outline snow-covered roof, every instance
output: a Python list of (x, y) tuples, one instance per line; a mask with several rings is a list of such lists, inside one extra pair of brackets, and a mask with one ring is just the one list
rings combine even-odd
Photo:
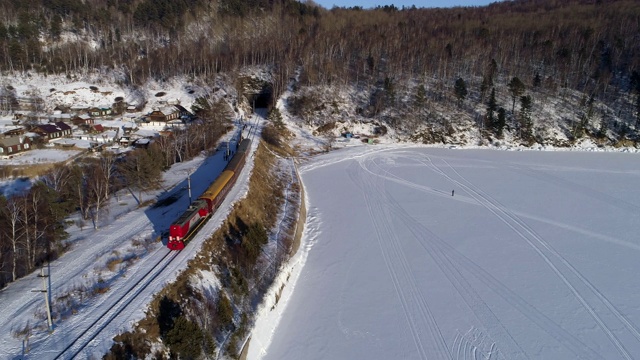
[(0, 145), (6, 146), (7, 147), (16, 145), (24, 143), (25, 137), (26, 136), (14, 136), (10, 137), (4, 137), (0, 138)]
[(0, 134), (12, 131), (24, 129), (24, 127), (23, 126), (15, 125), (11, 125), (5, 124), (5, 126), (1, 127), (0, 128)]
[(36, 127), (44, 131), (44, 132), (49, 134), (58, 132), (60, 131), (71, 130), (70, 126), (63, 122), (57, 122), (53, 124), (42, 124), (36, 125)]
[(166, 106), (168, 107), (163, 107), (157, 110), (158, 111), (162, 113), (163, 115), (167, 116), (177, 112), (178, 110), (176, 107), (172, 106)]
[(133, 134), (136, 134), (142, 137), (155, 137), (159, 136), (159, 131), (153, 129), (145, 128), (140, 128)]

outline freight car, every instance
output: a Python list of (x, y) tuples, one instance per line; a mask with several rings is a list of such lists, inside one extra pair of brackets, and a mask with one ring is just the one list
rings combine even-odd
[(198, 199), (191, 204), (188, 208), (175, 222), (170, 225), (167, 247), (172, 250), (182, 250), (189, 239), (197, 230), (216, 210), (225, 198), (228, 192), (233, 186), (246, 161), (246, 156), (250, 143), (250, 139), (244, 139), (238, 145), (234, 155), (220, 175)]

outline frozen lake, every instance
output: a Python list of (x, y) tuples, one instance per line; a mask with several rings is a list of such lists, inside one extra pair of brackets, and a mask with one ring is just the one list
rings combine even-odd
[(303, 248), (307, 258), (274, 332), (253, 351), (267, 359), (640, 359), (640, 236), (640, 156), (632, 154), (609, 153), (460, 150), (424, 148), (386, 148), (360, 147), (333, 152), (300, 167), (307, 194), (308, 219)]

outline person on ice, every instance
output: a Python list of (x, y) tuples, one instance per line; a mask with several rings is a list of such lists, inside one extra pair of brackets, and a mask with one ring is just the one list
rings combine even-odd
[(452, 190), (452, 196), (454, 196), (454, 190)]

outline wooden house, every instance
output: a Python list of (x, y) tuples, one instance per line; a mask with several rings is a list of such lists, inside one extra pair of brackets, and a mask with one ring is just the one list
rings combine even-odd
[(112, 114), (112, 109), (107, 107), (92, 107), (87, 110), (88, 114), (93, 117), (98, 117), (107, 116)]
[(133, 142), (131, 145), (135, 148), (141, 148), (146, 149), (150, 146), (153, 141), (154, 140), (146, 138), (142, 138), (134, 141)]
[(31, 130), (36, 133), (42, 137), (44, 141), (48, 141), (54, 139), (69, 136), (73, 133), (71, 127), (63, 122), (58, 122), (53, 124), (47, 124), (35, 125)]
[(105, 131), (104, 127), (100, 124), (92, 124), (94, 125), (90, 125), (88, 131), (93, 134), (99, 134), (104, 132)]
[(179, 118), (187, 122), (193, 120), (194, 116), (191, 112), (181, 105), (177, 104), (179, 105), (174, 105), (174, 106), (179, 113)]
[(92, 125), (96, 122), (93, 118), (86, 114), (81, 114), (71, 118), (71, 122), (75, 125), (77, 126), (86, 125)]
[(0, 157), (4, 158), (8, 158), (14, 155), (31, 149), (31, 139), (27, 137), (23, 136), (14, 136), (12, 137), (8, 137), (0, 138)]
[(151, 112), (148, 116), (149, 121), (156, 123), (165, 123), (174, 120), (179, 119), (181, 114), (179, 110), (174, 106), (166, 107), (162, 109)]
[(22, 126), (16, 125), (12, 125), (14, 126), (5, 126), (4, 128), (0, 128), (0, 135), (7, 137), (24, 135), (26, 131), (26, 129)]
[(70, 112), (70, 108), (69, 106), (61, 105), (57, 105), (53, 110), (54, 112), (59, 111), (62, 113), (68, 113)]

